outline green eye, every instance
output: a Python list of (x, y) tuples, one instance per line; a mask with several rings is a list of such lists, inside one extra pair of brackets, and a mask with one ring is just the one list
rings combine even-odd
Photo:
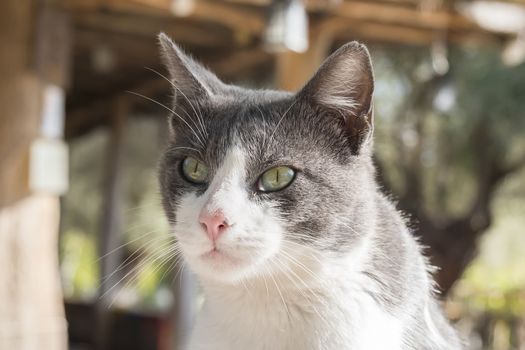
[(202, 162), (196, 159), (191, 157), (186, 157), (182, 163), (182, 172), (184, 177), (190, 182), (198, 184), (201, 184), (206, 182), (208, 175), (208, 169), (206, 165)]
[(292, 168), (285, 166), (278, 166), (268, 170), (262, 174), (258, 181), (258, 187), (260, 191), (267, 192), (279, 191), (291, 184), (295, 177), (295, 172)]

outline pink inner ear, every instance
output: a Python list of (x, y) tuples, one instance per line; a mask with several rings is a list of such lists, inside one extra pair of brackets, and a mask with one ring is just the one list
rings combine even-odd
[(340, 111), (345, 115), (351, 115), (358, 117), (367, 113), (370, 109), (372, 96), (374, 88), (374, 81), (370, 56), (365, 46), (356, 42), (352, 42), (343, 46), (327, 58), (311, 80), (305, 86), (299, 94), (308, 98), (312, 98), (318, 104), (328, 109)]
[(373, 132), (372, 99), (374, 88), (374, 80), (370, 56), (365, 46), (356, 42), (352, 42), (343, 46), (326, 59), (322, 65), (312, 78), (297, 95), (300, 99), (313, 103), (322, 110), (327, 112), (328, 116), (338, 119), (342, 117), (344, 121), (344, 126), (354, 154), (358, 154)]

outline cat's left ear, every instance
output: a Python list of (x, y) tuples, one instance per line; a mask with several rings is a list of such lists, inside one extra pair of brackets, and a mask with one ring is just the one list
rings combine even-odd
[(183, 100), (184, 98), (195, 99), (205, 99), (221, 93), (225, 85), (211, 72), (195, 61), (188, 55), (183, 52), (166, 34), (160, 33), (158, 38), (164, 63), (169, 72), (175, 95), (177, 99)]
[(322, 65), (306, 85), (298, 92), (297, 97), (313, 105), (330, 116), (342, 119), (345, 130), (350, 141), (353, 152), (358, 153), (371, 138), (373, 130), (373, 116), (372, 99), (374, 87), (374, 80), (370, 56), (366, 47), (358, 42), (350, 42), (340, 48), (325, 60)]

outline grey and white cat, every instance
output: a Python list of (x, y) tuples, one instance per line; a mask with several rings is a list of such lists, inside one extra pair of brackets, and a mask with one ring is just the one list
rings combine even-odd
[(378, 189), (371, 157), (373, 124), (372, 101), (374, 82), (369, 54), (364, 46), (355, 42), (346, 44), (330, 56), (306, 85), (297, 93), (250, 90), (226, 84), (186, 55), (166, 35), (160, 34), (160, 42), (175, 94), (170, 122), (171, 138), (160, 165), (160, 181), (164, 207), (179, 248), (188, 266), (200, 279), (207, 299), (198, 317), (188, 348), (223, 350), (337, 350), (458, 349), (462, 347), (457, 335), (444, 317), (433, 294), (433, 285), (425, 258), (395, 207)]

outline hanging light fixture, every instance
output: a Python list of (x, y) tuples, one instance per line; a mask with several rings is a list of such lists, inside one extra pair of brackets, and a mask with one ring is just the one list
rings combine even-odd
[(194, 10), (195, 5), (195, 1), (193, 0), (172, 0), (171, 3), (170, 9), (173, 14), (178, 17), (186, 17), (190, 15), (191, 15)]
[(509, 66), (513, 66), (521, 64), (525, 61), (525, 6), (517, 3), (510, 3), (498, 1), (483, 1), (480, 0), (476, 1), (459, 3), (458, 7), (459, 11), (485, 29), (501, 33), (516, 35), (508, 41), (501, 55), (503, 63)]
[(294, 51), (299, 53), (304, 52), (308, 49), (308, 16), (303, 3), (299, 0), (274, 0), (271, 6), (267, 25), (264, 36), (265, 47), (267, 51), (272, 52)]
[(460, 12), (475, 22), (481, 27), (488, 30), (503, 33), (517, 33), (525, 29), (525, 6), (515, 3), (510, 3), (498, 1), (480, 1), (464, 2), (458, 3), (457, 7)]
[(525, 62), (525, 30), (519, 33), (518, 33), (516, 37), (508, 42), (502, 53), (502, 60), (505, 65), (510, 66), (516, 66)]

